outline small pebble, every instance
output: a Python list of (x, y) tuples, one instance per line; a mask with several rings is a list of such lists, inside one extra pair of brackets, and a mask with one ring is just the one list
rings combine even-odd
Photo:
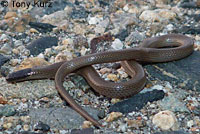
[(6, 117), (12, 116), (16, 114), (16, 110), (15, 110), (14, 106), (6, 105), (2, 107), (0, 107), (0, 117), (3, 116), (8, 116)]
[(40, 53), (37, 57), (38, 58), (45, 59), (45, 58), (44, 54)]
[(91, 24), (96, 24), (100, 22), (103, 18), (102, 18), (98, 16), (96, 17), (90, 17), (88, 18), (88, 22), (91, 26)]
[(127, 125), (125, 124), (121, 124), (118, 129), (122, 132), (125, 133), (127, 129)]
[(92, 125), (93, 124), (89, 121), (84, 121), (82, 127), (83, 129), (88, 128), (90, 128)]
[(175, 127), (177, 123), (177, 120), (173, 112), (166, 110), (167, 111), (162, 111), (158, 113), (155, 115), (154, 116), (152, 120), (153, 124), (159, 127), (163, 130), (169, 130), (171, 128)]
[(3, 17), (6, 19), (12, 18), (13, 17), (17, 17), (17, 13), (15, 12), (7, 12), (5, 16)]
[(127, 119), (124, 121), (126, 121), (129, 127), (138, 129), (139, 128), (143, 126), (143, 122), (140, 120), (131, 120)]
[(0, 94), (0, 104), (7, 104), (8, 101), (2, 96)]
[(30, 31), (30, 33), (39, 33), (39, 31), (33, 28), (31, 28)]
[(113, 74), (108, 74), (107, 77), (108, 79), (114, 81), (118, 81), (117, 75)]
[(62, 42), (63, 45), (66, 45), (73, 44), (73, 40), (70, 38), (66, 38), (68, 39), (64, 39)]
[(121, 99), (112, 98), (111, 101), (112, 104), (114, 104), (121, 101), (119, 100)]
[(19, 70), (23, 69), (30, 68), (37, 66), (42, 66), (51, 64), (49, 63), (43, 59), (42, 58), (34, 57), (32, 58), (28, 58), (23, 61), (21, 61), (23, 62), (19, 65), (20, 66), (15, 69), (16, 71)]
[(169, 24), (166, 26), (168, 31), (172, 31), (173, 29), (173, 25), (171, 24)]
[(176, 13), (175, 13), (172, 11), (165, 9), (156, 9), (154, 10), (147, 10), (143, 11), (141, 15), (139, 17), (142, 21), (155, 22), (161, 22), (171, 20), (175, 18), (176, 17)]
[(191, 120), (187, 122), (187, 126), (190, 128), (194, 125), (194, 121), (192, 120)]
[(101, 69), (100, 70), (101, 75), (102, 74), (111, 73), (112, 70), (108, 68), (103, 68)]
[(12, 66), (16, 66), (19, 62), (19, 60), (17, 59), (14, 59), (10, 60), (11, 67)]
[(31, 122), (31, 120), (30, 116), (20, 116), (20, 120), (24, 122), (24, 123), (28, 123), (27, 124)]
[(66, 52), (68, 51), (61, 53), (59, 53), (55, 58), (55, 62), (68, 61), (73, 59), (73, 56), (71, 52)]
[(119, 50), (123, 48), (123, 44), (119, 39), (115, 39), (112, 44), (112, 48), (116, 50)]
[(62, 134), (67, 134), (67, 131), (65, 130), (59, 130), (59, 133)]
[(153, 85), (155, 86), (151, 87), (152, 89), (163, 90), (163, 86), (161, 85)]
[(17, 132), (18, 131), (23, 127), (21, 125), (17, 125), (16, 128)]
[(24, 131), (28, 131), (29, 129), (29, 125), (25, 124), (23, 127)]
[(17, 49), (13, 49), (12, 52), (17, 55), (21, 52)]
[(38, 121), (38, 123), (34, 125), (34, 130), (37, 130), (35, 131), (39, 130), (45, 132), (49, 131), (50, 129), (50, 127), (46, 124), (44, 124), (44, 123), (40, 121), (39, 123)]
[(5, 123), (4, 125), (3, 123), (3, 128), (6, 129), (8, 129), (12, 127), (14, 125), (11, 123)]
[(89, 105), (90, 103), (88, 98), (85, 98), (83, 102), (84, 105)]
[(102, 119), (106, 116), (105, 111), (104, 109), (103, 109), (99, 111), (97, 116), (101, 119)]
[(121, 117), (122, 117), (122, 113), (118, 112), (113, 112), (111, 113), (110, 113), (106, 120), (106, 122), (111, 122)]

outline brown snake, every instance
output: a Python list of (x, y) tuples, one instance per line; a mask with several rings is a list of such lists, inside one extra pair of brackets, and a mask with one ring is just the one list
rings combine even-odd
[[(92, 117), (84, 110), (78, 105), (65, 89), (63, 85), (64, 78), (70, 73), (75, 72), (83, 76), (87, 81), (92, 88), (99, 93), (106, 96), (110, 98), (124, 98), (129, 97), (141, 91), (145, 85), (146, 79), (144, 71), (141, 65), (135, 61), (154, 62), (166, 62), (181, 59), (190, 55), (193, 51), (193, 40), (189, 37), (183, 35), (173, 34), (169, 34), (163, 36), (150, 38), (143, 41), (140, 45), (140, 47), (127, 49), (123, 50), (111, 51), (104, 52), (91, 54), (84, 56), (76, 58), (70, 61), (61, 62), (53, 64), (48, 66), (36, 67), (25, 69), (9, 74), (6, 79), (9, 82), (16, 82), (36, 79), (55, 78), (55, 84), (57, 90), (64, 99), (69, 103), (71, 107), (86, 119), (92, 122), (96, 126), (102, 126), (99, 122)], [(127, 73), (132, 77), (129, 81), (118, 83), (109, 82), (102, 79), (91, 65), (96, 64), (112, 62), (116, 62), (117, 61), (123, 61), (122, 65)]]

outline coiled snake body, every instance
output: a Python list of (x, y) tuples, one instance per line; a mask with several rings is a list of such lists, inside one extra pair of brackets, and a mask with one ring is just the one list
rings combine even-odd
[[(101, 126), (101, 124), (80, 107), (68, 93), (63, 86), (63, 82), (65, 77), (70, 73), (75, 72), (83, 76), (87, 81), (92, 88), (99, 93), (106, 96), (110, 98), (125, 98), (133, 95), (141, 91), (145, 85), (146, 79), (144, 71), (141, 65), (135, 61), (154, 62), (167, 62), (175, 60), (178, 60), (190, 55), (193, 51), (193, 40), (187, 36), (175, 34), (169, 34), (163, 36), (150, 38), (143, 41), (140, 45), (140, 47), (121, 50), (104, 52), (92, 54), (76, 58), (70, 61), (56, 63), (48, 66), (30, 68), (11, 73), (7, 76), (6, 80), (9, 82), (16, 82), (36, 79), (55, 78), (55, 84), (57, 90), (64, 99), (69, 103), (71, 107), (86, 119), (92, 122), (96, 126)], [(91, 65), (96, 64), (112, 62), (116, 62), (117, 61), (122, 61), (122, 65), (127, 73), (132, 77), (129, 81), (118, 83), (114, 83), (105, 81), (100, 77), (96, 71)]]

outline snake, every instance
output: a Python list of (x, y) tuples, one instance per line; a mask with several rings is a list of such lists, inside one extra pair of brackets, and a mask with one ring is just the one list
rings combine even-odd
[[(146, 81), (146, 76), (143, 67), (138, 62), (156, 63), (167, 62), (183, 59), (193, 53), (194, 47), (194, 43), (193, 39), (185, 35), (177, 34), (167, 34), (165, 35), (148, 38), (143, 41), (136, 47), (126, 49), (105, 51), (104, 52), (94, 53), (83, 56), (77, 57), (73, 59), (68, 61), (64, 61), (45, 66), (40, 66), (29, 68), (24, 69), (11, 73), (7, 75), (6, 79), (8, 83), (13, 83), (25, 81), (29, 80), (42, 79), (47, 79), (51, 78), (55, 79), (55, 85), (56, 89), (63, 99), (67, 101), (71, 107), (83, 117), (97, 127), (104, 127), (100, 123), (89, 114), (79, 105), (76, 102), (65, 89), (63, 85), (66, 76), (72, 73), (76, 73), (83, 76), (91, 87), (100, 94), (109, 98), (117, 98), (121, 99), (130, 97), (138, 93), (145, 87)], [(130, 80), (117, 83), (112, 82), (104, 80), (97, 72), (92, 65), (97, 64), (115, 62), (117, 62), (121, 60), (121, 64), (125, 71), (131, 77)]]

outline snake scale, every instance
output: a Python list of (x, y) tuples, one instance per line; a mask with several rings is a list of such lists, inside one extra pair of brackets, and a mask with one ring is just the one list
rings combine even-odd
[[(158, 37), (154, 37), (146, 39), (137, 47), (122, 50), (110, 51), (95, 53), (75, 58), (69, 61), (65, 61), (46, 66), (36, 67), (21, 70), (14, 72), (10, 74), (6, 77), (7, 82), (17, 82), (29, 80), (40, 79), (54, 78), (55, 80), (56, 89), (65, 100), (69, 103), (71, 107), (86, 119), (92, 122), (96, 127), (102, 126), (99, 122), (92, 117), (76, 103), (74, 99), (68, 93), (63, 86), (63, 82), (65, 77), (69, 74), (74, 72), (79, 74), (83, 76), (94, 90), (99, 93), (110, 98), (126, 98), (138, 93), (142, 90), (145, 85), (146, 81), (145, 73), (141, 65), (137, 61), (147, 62), (151, 63), (166, 62), (177, 60), (184, 58), (190, 55), (193, 51), (193, 41), (191, 38), (184, 35), (174, 34), (169, 34)], [(116, 62), (118, 61), (122, 61), (122, 65), (125, 70), (131, 77), (129, 81), (117, 83), (106, 81), (100, 77), (96, 70), (91, 66), (94, 64), (98, 64), (112, 62)]]

